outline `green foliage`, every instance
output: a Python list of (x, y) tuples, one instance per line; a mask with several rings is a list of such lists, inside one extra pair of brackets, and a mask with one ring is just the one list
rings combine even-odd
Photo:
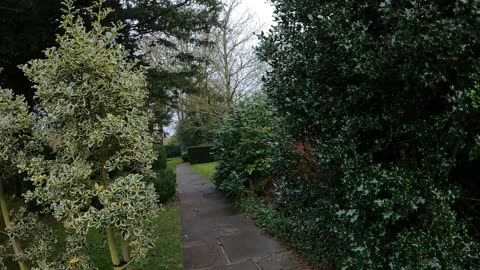
[(207, 163), (211, 162), (213, 161), (213, 157), (212, 153), (213, 147), (212, 145), (195, 145), (197, 146), (192, 146), (187, 148), (188, 161), (192, 164)]
[(156, 159), (153, 163), (153, 167), (152, 165), (153, 170), (158, 171), (166, 169), (167, 165), (167, 154), (164, 146), (162, 145), (164, 144), (154, 144), (154, 149), (157, 154), (157, 158)]
[[(142, 222), (156, 213), (156, 195), (153, 187), (145, 184), (142, 178), (149, 175), (154, 155), (152, 144), (153, 140), (147, 129), (151, 115), (145, 109), (147, 93), (144, 71), (128, 59), (129, 53), (115, 42), (120, 25), (105, 27), (100, 24), (110, 11), (101, 8), (102, 1), (86, 10), (95, 18), (90, 28), (85, 25), (77, 10), (73, 9), (73, 1), (66, 1), (61, 24), (63, 34), (57, 36), (58, 47), (50, 48), (45, 51), (45, 58), (31, 61), (21, 68), (34, 84), (39, 105), (45, 116), (38, 120), (35, 136), (40, 142), (51, 145), (55, 159), (49, 160), (39, 157), (31, 160), (28, 167), (34, 189), (25, 195), (27, 199), (48, 207), (56, 218), (68, 229), (75, 230), (78, 239), (84, 238), (89, 230), (112, 228), (128, 241), (132, 258), (142, 258), (151, 246), (150, 224)], [(85, 262), (73, 260), (80, 265)]]
[(472, 89), (470, 92), (470, 96), (472, 100), (473, 107), (477, 110), (480, 106), (480, 72), (476, 71), (472, 76), (472, 78), (474, 82)]
[(39, 222), (38, 217), (32, 213), (26, 213), (26, 209), (22, 208), (18, 211), (16, 211), (12, 219), (14, 221), (11, 227), (6, 229), (6, 233), (8, 233), (10, 238), (14, 238), (18, 239), (24, 243), (32, 243), (23, 247), (22, 254), (22, 261), (26, 262), (30, 265), (40, 266), (41, 265), (47, 265), (54, 266), (50, 263), (56, 259), (51, 257), (54, 253), (52, 242), (53, 244), (57, 238), (53, 235), (53, 230), (43, 223)]
[(265, 91), (285, 122), (285, 128), (278, 133), (271, 164), (277, 180), (273, 194), (276, 205), (294, 223), (290, 233), (304, 252), (316, 255), (323, 266), (344, 269), (474, 269), (480, 268), (478, 236), (472, 228), (479, 227), (478, 216), (467, 198), (479, 199), (480, 193), (478, 148), (475, 141), (479, 131), (479, 114), (471, 104), (476, 102), (476, 75), (480, 61), (480, 40), (475, 30), (480, 28), (480, 3), (476, 1), (354, 1), (274, 0), (277, 24), (263, 40), (259, 55), (272, 66), (265, 79)]
[(181, 147), (177, 145), (166, 145), (165, 148), (166, 154), (168, 159), (169, 158), (180, 157), (181, 155)]
[(181, 158), (183, 162), (187, 162), (189, 161), (188, 156), (188, 152), (182, 152), (181, 157)]
[[(181, 256), (182, 250), (180, 216), (179, 206), (175, 201), (167, 204), (163, 205), (162, 210), (157, 213), (156, 216), (150, 217), (147, 222), (155, 224), (152, 234), (154, 241), (155, 248), (149, 250), (147, 256), (143, 259), (138, 260), (132, 263), (129, 268), (135, 270), (182, 270)], [(104, 241), (104, 237), (102, 233), (98, 231), (93, 230), (88, 233), (88, 254), (92, 261), (93, 266), (87, 269), (91, 270), (96, 268), (101, 269), (110, 269), (112, 264), (109, 253), (105, 253)], [(59, 269), (67, 269), (65, 268), (56, 268)]]
[(55, 35), (58, 24), (57, 22), (60, 16), (61, 1), (57, 0), (47, 2), (39, 1), (27, 1), (3, 0), (1, 5), (0, 14), (2, 21), (0, 25), (0, 30), (2, 37), (0, 44), (0, 66), (4, 69), (0, 74), (0, 85), (10, 88), (17, 94), (25, 96), (29, 103), (33, 105), (33, 98), (34, 92), (31, 88), (31, 84), (21, 71), (16, 65), (23, 64), (32, 59), (41, 57), (43, 50), (55, 44)]
[(177, 184), (176, 177), (176, 173), (171, 169), (163, 169), (156, 172), (154, 176), (150, 177), (147, 181), (153, 185), (158, 196), (158, 201), (161, 203), (165, 203), (172, 199), (176, 194), (176, 188)]
[(303, 245), (303, 242), (290, 238), (292, 234), (291, 230), (294, 229), (295, 221), (290, 219), (274, 206), (263, 201), (259, 197), (253, 196), (246, 196), (238, 200), (237, 203), (255, 222), (260, 227), (270, 234), (281, 240), (288, 242), (295, 247)]
[[(190, 1), (174, 0), (151, 1), (147, 0), (133, 0), (126, 2), (122, 0), (106, 0), (104, 6), (113, 9), (112, 14), (106, 20), (105, 26), (120, 21), (124, 23), (126, 27), (119, 29), (120, 34), (116, 42), (133, 51), (139, 51), (139, 40), (146, 37), (150, 43), (160, 45), (171, 50), (179, 49), (174, 41), (179, 40), (192, 44), (205, 44), (205, 34), (216, 24), (219, 10), (219, 2), (215, 0), (194, 0)], [(62, 14), (60, 0), (54, 0), (47, 2), (35, 0), (30, 1), (3, 0), (0, 16), (3, 20), (0, 29), (2, 40), (0, 44), (0, 64), (4, 69), (4, 73), (0, 74), (0, 83), (26, 96), (30, 104), (34, 104), (33, 99), (34, 92), (28, 80), (16, 66), (42, 56), (45, 49), (55, 45), (56, 34)], [(179, 89), (183, 91), (196, 87), (191, 81), (199, 72), (199, 60), (183, 53), (178, 52), (177, 60), (186, 68), (172, 70), (168, 64), (149, 71), (148, 78), (150, 92), (155, 101), (161, 100), (162, 106), (171, 106), (175, 96), (173, 92)], [(92, 1), (76, 1), (76, 5), (83, 11), (91, 5)], [(95, 17), (85, 17), (87, 21), (95, 20)], [(141, 58), (142, 54), (138, 53), (134, 57)], [(150, 33), (159, 33), (154, 36)], [(138, 23), (128, 23), (134, 21)]]
[(217, 119), (215, 117), (203, 115), (191, 115), (184, 119), (180, 120), (177, 126), (176, 131), (176, 135), (178, 139), (180, 145), (184, 148), (197, 145), (204, 144), (210, 144), (214, 136), (214, 130), (217, 125), (212, 122), (216, 122)]
[(132, 269), (137, 270), (183, 270), (184, 268), (182, 264), (182, 236), (180, 220), (180, 210), (177, 202), (172, 202), (163, 206), (163, 209), (150, 221), (156, 224), (154, 233), (155, 249), (151, 249), (147, 257), (131, 266)]
[(33, 146), (35, 146), (31, 140), (32, 131), (31, 130), (35, 120), (34, 116), (28, 112), (28, 107), (23, 97), (19, 96), (15, 96), (11, 90), (7, 90), (0, 88), (0, 117), (1, 122), (0, 129), (0, 136), (2, 139), (0, 142), (0, 170), (1, 168), (0, 185), (2, 183), (18, 171), (17, 166), (21, 166), (25, 161), (26, 153), (31, 151)]
[[(16, 212), (12, 218), (11, 216), (14, 211), (9, 211), (7, 204), (7, 198), (4, 191), (4, 187), (8, 180), (14, 179), (18, 171), (28, 161), (30, 152), (36, 150), (36, 144), (31, 140), (32, 136), (31, 130), (35, 119), (33, 114), (29, 114), (27, 105), (23, 97), (15, 96), (11, 90), (7, 90), (0, 88), (0, 135), (2, 139), (0, 143), (0, 195), (1, 213), (4, 224), (5, 231), (3, 233), (7, 236), (6, 240), (0, 243), (1, 256), (0, 259), (0, 266), (5, 269), (4, 258), (10, 256), (19, 263), (20, 269), (26, 269), (26, 262), (36, 266), (41, 263), (48, 265), (51, 261), (51, 244), (55, 238), (48, 238), (50, 231), (44, 226), (36, 221), (36, 216), (31, 213), (27, 215), (24, 209)], [(38, 235), (32, 234), (34, 228), (43, 233)], [(22, 241), (29, 243), (25, 248), (20, 245)]]
[(231, 195), (237, 196), (248, 190), (258, 194), (264, 194), (271, 187), (272, 181), (270, 176), (271, 172), (268, 159), (272, 152), (273, 135), (272, 131), (274, 126), (280, 124), (275, 115), (275, 111), (267, 102), (264, 96), (255, 96), (254, 98), (243, 103), (236, 107), (225, 122), (217, 132), (215, 142), (215, 154), (218, 164), (215, 180), (220, 189)]

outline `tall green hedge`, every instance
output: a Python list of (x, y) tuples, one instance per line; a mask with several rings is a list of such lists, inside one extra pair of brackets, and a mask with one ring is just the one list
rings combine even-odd
[(188, 161), (192, 164), (206, 163), (213, 162), (214, 160), (213, 153), (212, 155), (213, 146), (208, 144), (202, 144), (204, 145), (199, 145), (188, 147), (187, 148)]
[(444, 0), (422, 1), (360, 1), (274, 0), (277, 25), (263, 39), (259, 55), (272, 67), (265, 78), (265, 91), (285, 122), (284, 136), (278, 141), (271, 159), (277, 180), (273, 194), (277, 206), (297, 224), (291, 233), (304, 243), (305, 251), (317, 254), (322, 265), (344, 269), (480, 269), (478, 241), (479, 219), (475, 204), (480, 198), (480, 162), (477, 141), (480, 129), (480, 113), (472, 106), (480, 65), (480, 2)]
[(169, 158), (180, 157), (181, 155), (181, 147), (176, 145), (166, 145), (165, 148), (166, 154), (168, 159)]

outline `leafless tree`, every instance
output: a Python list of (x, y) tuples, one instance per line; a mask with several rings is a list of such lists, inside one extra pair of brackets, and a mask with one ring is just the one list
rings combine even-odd
[(259, 89), (261, 83), (261, 79), (264, 69), (255, 52), (256, 33), (260, 31), (261, 27), (256, 22), (252, 14), (247, 11), (241, 12), (241, 0), (224, 0), (223, 7), (220, 17), (220, 25), (215, 30), (212, 35), (214, 45), (209, 52), (212, 62), (209, 79), (211, 86), (217, 93), (223, 96), (227, 111), (231, 110), (236, 102), (251, 94)]
[(237, 102), (259, 90), (261, 85), (261, 77), (266, 69), (256, 56), (255, 47), (257, 38), (255, 33), (259, 33), (262, 28), (256, 21), (255, 17), (247, 10), (243, 10), (241, 0), (223, 0), (222, 9), (219, 20), (220, 24), (202, 38), (209, 42), (211, 46), (198, 46), (178, 40), (171, 41), (176, 44), (176, 49), (172, 50), (167, 47), (158, 45), (153, 46), (146, 40), (143, 49), (148, 62), (155, 68), (178, 71), (183, 69), (183, 63), (178, 61), (176, 57), (179, 51), (188, 54), (192, 54), (201, 59), (209, 59), (204, 64), (200, 77), (196, 78), (196, 84), (203, 90), (195, 93), (184, 92), (177, 96), (173, 108), (175, 113), (174, 120), (182, 121), (189, 117), (193, 117), (202, 122), (197, 128), (210, 128), (221, 119), (227, 116)]

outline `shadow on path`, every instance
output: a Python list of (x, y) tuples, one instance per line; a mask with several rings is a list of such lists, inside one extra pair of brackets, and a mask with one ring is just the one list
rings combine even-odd
[(182, 164), (177, 166), (177, 175), (179, 183), (179, 192), (183, 242), (183, 263), (186, 270), (277, 270), (304, 269), (287, 249), (279, 243), (266, 235), (249, 219), (237, 209), (233, 205), (221, 192), (217, 191), (214, 185), (191, 168), (190, 164)]

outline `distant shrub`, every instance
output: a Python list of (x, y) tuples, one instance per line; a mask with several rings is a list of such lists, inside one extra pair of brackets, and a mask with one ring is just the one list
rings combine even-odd
[(165, 149), (165, 147), (161, 144), (154, 144), (154, 150), (157, 155), (157, 159), (153, 162), (152, 166), (155, 171), (158, 171), (166, 169), (167, 165), (167, 155)]
[(180, 157), (181, 155), (181, 148), (180, 146), (172, 145), (166, 145), (165, 148), (166, 154), (168, 159), (169, 158)]
[(162, 203), (166, 203), (175, 196), (176, 192), (176, 175), (174, 171), (170, 169), (165, 169), (156, 172), (155, 176), (148, 178), (147, 182), (153, 184), (156, 192), (158, 194), (159, 202)]
[(184, 162), (188, 162), (189, 161), (188, 154), (187, 152), (182, 152), (181, 157)]
[(271, 185), (270, 169), (268, 159), (269, 155), (271, 154), (273, 129), (277, 120), (273, 109), (269, 106), (264, 97), (258, 96), (254, 99), (246, 101), (235, 108), (223, 125), (217, 132), (214, 144), (216, 159), (218, 163), (215, 180), (221, 190), (227, 192), (227, 194), (237, 196), (248, 190), (258, 194), (264, 194)]
[(192, 164), (197, 164), (204, 163), (213, 162), (214, 160), (212, 153), (213, 147), (212, 145), (204, 144), (206, 145), (202, 145), (192, 146), (187, 148), (188, 158), (189, 162)]

